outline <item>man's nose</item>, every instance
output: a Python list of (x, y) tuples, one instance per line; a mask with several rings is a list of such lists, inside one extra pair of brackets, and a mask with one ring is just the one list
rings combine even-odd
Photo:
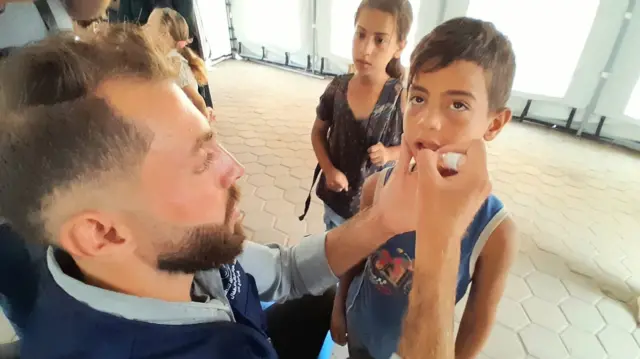
[(221, 147), (221, 160), (224, 164), (223, 168), (224, 173), (222, 177), (222, 184), (224, 188), (229, 187), (234, 184), (245, 174), (245, 170), (243, 166), (238, 162), (236, 158), (223, 147)]

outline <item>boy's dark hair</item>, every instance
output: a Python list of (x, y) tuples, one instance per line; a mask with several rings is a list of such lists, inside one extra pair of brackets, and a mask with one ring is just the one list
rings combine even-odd
[[(366, 8), (378, 10), (393, 15), (396, 21), (397, 42), (406, 41), (413, 22), (413, 11), (409, 0), (363, 0), (356, 11), (355, 20), (356, 24), (362, 9)], [(401, 79), (404, 77), (404, 69), (399, 58), (394, 57), (389, 63), (386, 68), (387, 74), (391, 77)]]
[(0, 91), (0, 179), (0, 212), (24, 238), (31, 240), (53, 240), (55, 230), (68, 215), (92, 205), (101, 206), (98, 200), (110, 194), (106, 192), (116, 181), (128, 178), (124, 173), (130, 174), (146, 153), (151, 137), (147, 130), (122, 117), (104, 100), (92, 96), (96, 88), (103, 80), (118, 77), (133, 77), (152, 80), (168, 80), (175, 76), (175, 70), (155, 44), (136, 26), (122, 24), (108, 27), (89, 38), (81, 40), (70, 34), (61, 34), (19, 50), (9, 56), (0, 66), (0, 81), (3, 85)]
[(492, 23), (466, 17), (450, 19), (438, 26), (421, 40), (412, 53), (409, 78), (410, 85), (418, 72), (433, 72), (445, 68), (456, 61), (468, 61), (476, 64), (484, 69), (486, 75), (489, 109), (495, 111), (504, 108), (510, 96), (515, 73), (515, 56), (511, 43), (507, 37), (496, 29)]

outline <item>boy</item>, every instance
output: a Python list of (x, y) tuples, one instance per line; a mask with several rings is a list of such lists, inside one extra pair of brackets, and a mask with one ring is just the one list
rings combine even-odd
[[(515, 69), (515, 57), (509, 40), (490, 23), (470, 18), (456, 18), (443, 23), (422, 39), (412, 54), (404, 123), (405, 137), (414, 155), (421, 149), (437, 150), (443, 146), (462, 143), (476, 139), (493, 140), (511, 119), (511, 111), (505, 106), (510, 95)], [(413, 278), (413, 263), (415, 256), (415, 231), (392, 238), (369, 257), (362, 266), (353, 269), (342, 278), (334, 306), (331, 332), (338, 343), (349, 341), (350, 358), (389, 358), (398, 344)], [(460, 260), (456, 290), (456, 302), (463, 298), (472, 282), (468, 300), (458, 333), (455, 350), (457, 359), (471, 359), (478, 356), (491, 330), (496, 315), (497, 307), (504, 290), (508, 272), (517, 252), (515, 225), (496, 196), (490, 196), (476, 215), (461, 243)], [(367, 179), (362, 192), (361, 208), (370, 207), (375, 201), (377, 192), (389, 178), (392, 169), (373, 175)]]

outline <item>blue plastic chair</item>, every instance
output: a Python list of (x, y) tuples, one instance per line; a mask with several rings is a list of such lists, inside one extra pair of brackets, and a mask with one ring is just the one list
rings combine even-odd
[[(333, 351), (334, 343), (331, 337), (330, 332), (328, 332), (323, 345), (319, 354), (318, 359), (330, 359)], [(275, 303), (272, 302), (262, 302), (261, 305), (263, 310), (267, 309), (269, 307)]]

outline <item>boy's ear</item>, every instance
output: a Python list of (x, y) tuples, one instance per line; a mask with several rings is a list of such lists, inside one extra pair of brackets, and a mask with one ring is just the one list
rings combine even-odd
[(505, 125), (511, 121), (512, 117), (512, 113), (511, 109), (507, 108), (503, 108), (496, 113), (491, 121), (489, 126), (483, 137), (485, 141), (491, 141), (496, 138), (499, 133), (501, 132)]

